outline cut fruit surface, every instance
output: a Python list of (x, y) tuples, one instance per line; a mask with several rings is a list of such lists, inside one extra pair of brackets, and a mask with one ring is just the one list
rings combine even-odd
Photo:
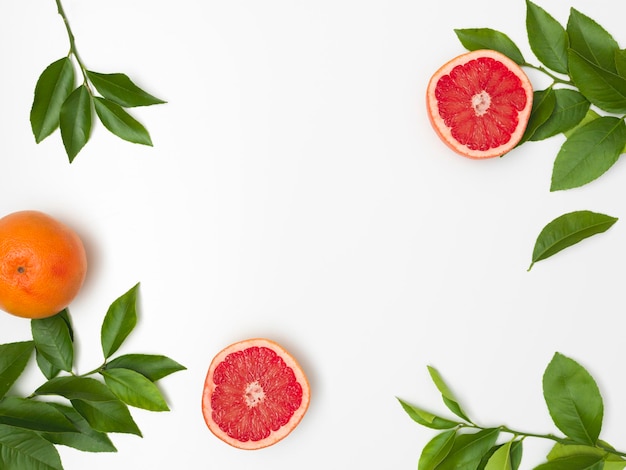
[(461, 55), (453, 59), (440, 68), (430, 79), (427, 89), (427, 110), (431, 124), (441, 139), (456, 152), (469, 158), (480, 159), (501, 156), (515, 147), (522, 138), (530, 116), (533, 98), (533, 90), (530, 81), (519, 65), (501, 53), (490, 50), (476, 50)]
[(229, 346), (216, 355), (210, 365), (205, 381), (202, 400), (202, 408), (204, 419), (210, 431), (223, 441), (237, 448), (252, 450), (269, 446), (283, 439), (298, 425), (308, 408), (310, 397), (310, 387), (306, 377), (296, 360), (281, 346), (270, 340), (262, 338), (256, 338), (238, 342)]

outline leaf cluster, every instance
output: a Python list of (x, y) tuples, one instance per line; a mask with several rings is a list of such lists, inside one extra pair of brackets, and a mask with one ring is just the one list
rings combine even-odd
[[(550, 191), (561, 191), (581, 187), (596, 180), (611, 168), (626, 150), (626, 125), (623, 118), (626, 113), (626, 49), (621, 48), (612, 35), (595, 20), (571, 7), (567, 23), (563, 25), (544, 9), (531, 1), (526, 0), (526, 30), (530, 49), (541, 65), (537, 66), (528, 62), (515, 42), (503, 32), (489, 28), (456, 29), (455, 33), (463, 46), (469, 50), (490, 49), (503, 53), (521, 66), (537, 70), (549, 77), (550, 84), (544, 89), (535, 90), (531, 115), (523, 137), (518, 146), (530, 141), (540, 141), (558, 135), (566, 137), (553, 163)], [(531, 265), (591, 236), (606, 231), (618, 219), (601, 214), (593, 214), (588, 211), (575, 211), (555, 220), (544, 228), (534, 248)]]
[[(165, 102), (148, 93), (135, 84), (128, 76), (122, 73), (102, 73), (87, 69), (77, 52), (74, 36), (60, 1), (56, 0), (59, 13), (62, 17), (66, 26), (70, 44), (69, 54), (55, 61), (45, 68), (37, 80), (30, 115), (30, 124), (37, 144), (59, 129), (70, 164), (90, 139), (94, 118), (94, 114), (107, 130), (120, 138), (133, 143), (152, 146), (152, 141), (149, 133), (145, 127), (129, 113), (128, 108), (161, 104)], [(77, 77), (77, 69), (80, 73)]]
[[(31, 320), (32, 339), (0, 345), (0, 468), (25, 470), (34, 469), (62, 470), (63, 466), (56, 446), (61, 445), (87, 452), (116, 452), (108, 433), (123, 433), (141, 436), (141, 432), (130, 412), (129, 406), (156, 412), (170, 411), (168, 405), (156, 382), (173, 373), (186, 368), (167, 356), (150, 354), (127, 354), (114, 356), (137, 324), (136, 301), (139, 283), (111, 303), (102, 323), (100, 341), (104, 360), (102, 365), (87, 373), (79, 375), (73, 369), (75, 362), (74, 333), (68, 309), (48, 318)], [(38, 368), (46, 381), (26, 398), (9, 393), (34, 356)]]
[(517, 470), (522, 462), (524, 440), (530, 438), (549, 440), (554, 443), (544, 462), (533, 468), (537, 470), (617, 470), (626, 468), (626, 454), (616, 450), (600, 438), (604, 412), (603, 399), (595, 381), (586, 369), (574, 360), (560, 353), (555, 353), (545, 370), (542, 381), (544, 398), (553, 423), (564, 435), (529, 433), (514, 430), (503, 425), (483, 427), (470, 420), (450, 389), (436, 369), (429, 367), (430, 375), (435, 385), (441, 393), (444, 404), (454, 416), (450, 417), (440, 416), (398, 398), (403, 409), (416, 423), (439, 432), (424, 446), (419, 459), (418, 470)]

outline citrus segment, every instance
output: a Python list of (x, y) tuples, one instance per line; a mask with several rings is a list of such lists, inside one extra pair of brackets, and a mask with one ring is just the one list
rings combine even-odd
[(211, 362), (205, 381), (202, 400), (202, 411), (207, 426), (218, 438), (235, 447), (249, 450), (262, 448), (274, 444), (284, 438), (297, 426), (307, 410), (310, 398), (310, 391), (307, 379), (301, 368), (292, 356), (283, 348), (271, 340), (259, 338), (234, 343), (223, 350)]
[(514, 148), (522, 138), (528, 122), (532, 106), (533, 92), (530, 81), (519, 65), (501, 53), (490, 50), (477, 50), (460, 55), (442, 66), (430, 79), (427, 89), (427, 110), (430, 121), (440, 138), (452, 149), (463, 156), (478, 159), (500, 156)]

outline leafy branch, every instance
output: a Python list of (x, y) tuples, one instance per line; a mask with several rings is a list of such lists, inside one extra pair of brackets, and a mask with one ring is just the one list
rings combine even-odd
[[(129, 406), (156, 412), (170, 411), (166, 401), (156, 383), (159, 379), (186, 368), (167, 356), (150, 354), (126, 354), (113, 357), (137, 324), (136, 300), (139, 283), (111, 304), (103, 320), (100, 339), (104, 359), (101, 365), (87, 373), (79, 374), (74, 370), (74, 333), (68, 309), (52, 317), (31, 321), (32, 339), (0, 345), (0, 468), (17, 468), (18, 462), (20, 470), (42, 469), (62, 470), (63, 466), (55, 445), (63, 445), (87, 452), (116, 452), (115, 448), (107, 433), (125, 433), (141, 436), (141, 432), (129, 410)], [(47, 380), (26, 398), (8, 394), (31, 360), (34, 351), (37, 366)]]
[(451, 418), (439, 416), (398, 398), (403, 409), (418, 424), (440, 432), (424, 446), (419, 459), (418, 470), (450, 470), (463, 468), (469, 470), (517, 470), (521, 464), (523, 453), (523, 442), (527, 439), (540, 439), (554, 442), (545, 462), (535, 467), (536, 470), (617, 470), (626, 468), (626, 453), (617, 450), (600, 438), (604, 409), (602, 396), (593, 377), (578, 362), (556, 352), (543, 374), (543, 394), (552, 421), (565, 436), (519, 431), (503, 425), (486, 427), (478, 425), (469, 419), (459, 403), (437, 371), (429, 366), (432, 380), (441, 393), (445, 405), (457, 418)]
[[(467, 50), (490, 49), (501, 52), (521, 66), (542, 72), (552, 81), (545, 89), (535, 90), (531, 115), (523, 137), (518, 146), (530, 141), (540, 141), (558, 135), (566, 137), (554, 161), (550, 188), (551, 192), (581, 187), (597, 179), (610, 169), (626, 150), (626, 49), (622, 49), (610, 33), (593, 19), (571, 7), (566, 26), (562, 25), (544, 9), (530, 1), (526, 0), (526, 30), (531, 51), (542, 65), (538, 65), (528, 62), (515, 42), (503, 32), (489, 28), (456, 29), (455, 34)], [(536, 242), (529, 271), (535, 263), (548, 257), (591, 236), (605, 231), (616, 222), (617, 218), (585, 211), (575, 211), (557, 218), (545, 226)]]
[[(152, 146), (152, 141), (147, 129), (128, 112), (128, 108), (161, 104), (165, 102), (148, 93), (136, 85), (127, 75), (120, 73), (100, 73), (88, 69), (83, 62), (77, 50), (75, 38), (60, 0), (55, 0), (58, 12), (64, 23), (70, 46), (68, 54), (52, 63), (39, 76), (35, 89), (30, 115), (31, 126), (36, 142), (41, 142), (59, 128), (64, 147), (71, 164), (91, 137), (94, 108), (97, 117), (107, 130), (120, 138), (133, 143)], [(81, 79), (77, 80), (75, 72), (76, 67), (80, 72)]]

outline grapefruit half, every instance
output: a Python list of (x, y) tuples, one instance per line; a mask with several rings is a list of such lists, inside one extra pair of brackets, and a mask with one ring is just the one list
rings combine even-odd
[(210, 365), (205, 381), (202, 400), (202, 408), (204, 419), (210, 431), (223, 441), (237, 448), (250, 450), (263, 448), (276, 443), (286, 437), (299, 423), (306, 412), (310, 401), (310, 387), (306, 377), (296, 360), (282, 347), (273, 341), (261, 337), (237, 342), (227, 347), (215, 356)]
[(501, 156), (514, 148), (522, 138), (530, 116), (533, 98), (533, 88), (527, 76), (519, 65), (501, 53), (491, 50), (477, 50), (462, 54), (443, 65), (430, 79), (427, 89), (427, 112), (433, 127), (441, 139), (452, 149), (463, 156), (475, 159), (481, 159)]

